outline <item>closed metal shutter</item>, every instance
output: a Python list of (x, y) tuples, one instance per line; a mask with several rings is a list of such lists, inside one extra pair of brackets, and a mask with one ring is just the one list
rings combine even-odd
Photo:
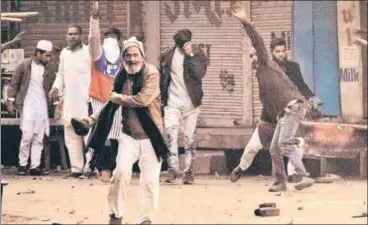
[[(287, 48), (288, 58), (292, 60), (292, 8), (293, 4), (292, 1), (251, 1), (251, 21), (253, 22), (256, 29), (259, 32), (263, 39), (270, 56), (271, 58), (270, 49), (270, 44), (271, 38), (274, 34), (277, 37), (281, 37), (285, 36), (287, 44)], [(259, 92), (257, 78), (253, 75), (253, 116), (254, 124), (256, 124), (261, 114), (262, 105), (259, 99)]]
[[(25, 30), (28, 32), (22, 36), (21, 48), (24, 48), (25, 56), (28, 57), (33, 53), (38, 41), (42, 39), (47, 39), (51, 41), (57, 49), (67, 46), (66, 37), (67, 29), (68, 25), (75, 23), (81, 26), (83, 31), (83, 43), (88, 44), (89, 21), (91, 14), (93, 1), (67, 1), (63, 0), (53, 1), (36, 1), (20, 0), (20, 11), (25, 12), (39, 12), (39, 16), (26, 19), (20, 23), (21, 31)], [(127, 13), (128, 1), (99, 1), (100, 13), (100, 28), (102, 33), (103, 31), (110, 26), (114, 26), (120, 29), (122, 33), (122, 38), (127, 37), (127, 30), (128, 22)]]
[(174, 45), (173, 36), (177, 30), (185, 28), (190, 29), (193, 35), (192, 43), (201, 48), (209, 58), (210, 61), (205, 78), (203, 79), (204, 97), (198, 124), (199, 127), (233, 127), (238, 125), (243, 119), (244, 110), (243, 89), (243, 41), (244, 33), (241, 23), (235, 18), (231, 16), (230, 7), (234, 2), (224, 1), (160, 1), (160, 30), (161, 52)]

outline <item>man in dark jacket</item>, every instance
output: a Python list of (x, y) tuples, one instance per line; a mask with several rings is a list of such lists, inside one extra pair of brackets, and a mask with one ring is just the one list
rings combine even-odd
[(244, 10), (241, 6), (235, 6), (233, 10), (233, 15), (241, 21), (253, 45), (257, 52), (257, 72), (256, 74), (260, 90), (259, 94), (260, 100), (263, 106), (261, 118), (277, 118), (277, 123), (271, 143), (270, 150), (272, 161), (275, 169), (277, 181), (268, 190), (274, 192), (287, 191), (286, 175), (284, 165), (283, 156), (287, 156), (294, 166), (298, 175), (302, 177), (301, 181), (296, 184), (295, 189), (300, 190), (312, 186), (315, 180), (309, 178), (309, 174), (305, 168), (301, 157), (296, 150), (296, 143), (295, 135), (300, 123), (304, 119), (307, 108), (307, 102), (304, 96), (299, 92), (297, 88), (288, 77), (280, 66), (275, 61), (268, 59), (267, 51), (263, 41), (259, 34), (247, 20), (247, 16)]
[(160, 61), (160, 87), (162, 99), (162, 105), (164, 108), (164, 122), (166, 130), (166, 139), (168, 147), (170, 151), (170, 155), (168, 159), (169, 175), (166, 181), (171, 183), (176, 180), (178, 172), (178, 136), (180, 128), (184, 134), (185, 138), (186, 166), (184, 171), (183, 184), (194, 184), (194, 167), (196, 151), (196, 144), (195, 133), (197, 121), (203, 96), (202, 83), (202, 79), (205, 75), (208, 63), (207, 59), (202, 51), (193, 51), (191, 41), (192, 35), (191, 31), (187, 29), (181, 29), (174, 36), (175, 46), (162, 54)]
[[(272, 139), (277, 123), (276, 115), (273, 116), (262, 113), (261, 118), (248, 143), (244, 150), (240, 163), (233, 171), (231, 175), (231, 181), (236, 182), (240, 177), (242, 172), (248, 169), (252, 163), (255, 156), (262, 148), (268, 149), (271, 143)], [(299, 64), (287, 59), (286, 48), (286, 43), (284, 39), (275, 38), (271, 42), (270, 47), (273, 61), (277, 63), (284, 71), (288, 77), (298, 89), (301, 94), (307, 99), (310, 104), (310, 107), (314, 107), (322, 104), (321, 100), (313, 94), (313, 93), (305, 83), (301, 74)], [(287, 166), (288, 174), (288, 182), (295, 182), (301, 179), (296, 173), (293, 164), (289, 161)], [(300, 137), (298, 139), (298, 153), (303, 155), (303, 147), (304, 139)], [(252, 64), (255, 65), (257, 58), (257, 53), (253, 47), (250, 55), (252, 60)]]

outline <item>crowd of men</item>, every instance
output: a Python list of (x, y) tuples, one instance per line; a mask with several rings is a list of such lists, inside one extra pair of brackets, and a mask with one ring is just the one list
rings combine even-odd
[[(184, 134), (185, 146), (185, 168), (182, 179), (183, 184), (194, 184), (195, 159), (196, 155), (196, 127), (203, 96), (202, 80), (206, 73), (208, 61), (203, 52), (199, 50), (194, 51), (191, 44), (192, 34), (188, 29), (180, 29), (172, 36), (176, 44), (161, 54), (159, 67), (155, 66), (146, 61), (143, 43), (132, 37), (122, 42), (122, 47), (119, 46), (121, 35), (119, 29), (112, 27), (103, 32), (103, 41), (100, 40), (99, 13), (98, 5), (94, 3), (90, 24), (88, 46), (81, 41), (83, 32), (79, 25), (71, 25), (67, 31), (67, 45), (60, 54), (58, 67), (50, 63), (53, 47), (51, 41), (43, 40), (38, 42), (34, 54), (19, 65), (13, 75), (6, 105), (9, 112), (14, 113), (16, 109), (21, 114), (21, 125), (22, 137), (19, 152), (18, 174), (27, 175), (28, 159), (30, 155), (30, 175), (41, 175), (47, 173), (40, 168), (44, 137), (49, 135), (49, 121), (56, 101), (62, 97), (65, 142), (70, 157), (71, 173), (66, 177), (73, 178), (91, 177), (96, 169), (102, 182), (110, 182), (108, 201), (111, 211), (109, 224), (121, 224), (134, 163), (139, 160), (140, 174), (140, 188), (138, 224), (151, 224), (153, 215), (157, 208), (159, 193), (159, 178), (163, 161), (168, 161), (168, 176), (165, 182), (176, 183), (179, 175), (178, 156), (178, 136), (180, 131)], [(312, 186), (314, 181), (304, 167), (299, 145), (304, 139), (296, 136), (296, 132), (308, 109), (312, 108), (317, 109), (321, 102), (310, 90), (303, 80), (298, 63), (287, 60), (285, 40), (275, 38), (270, 45), (273, 58), (268, 58), (266, 47), (259, 34), (250, 23), (243, 8), (236, 5), (233, 10), (233, 15), (241, 21), (252, 43), (252, 65), (259, 83), (260, 97), (263, 107), (261, 119), (246, 147), (240, 163), (231, 174), (231, 181), (236, 182), (240, 177), (242, 172), (249, 167), (256, 153), (263, 148), (269, 148), (276, 173), (276, 181), (268, 190), (278, 192), (287, 190), (287, 178), (282, 157), (289, 157), (289, 175), (295, 174), (295, 188), (299, 190)]]

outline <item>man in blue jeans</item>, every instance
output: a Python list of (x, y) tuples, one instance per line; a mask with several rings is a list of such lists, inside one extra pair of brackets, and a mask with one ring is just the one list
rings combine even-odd
[(309, 174), (306, 170), (302, 161), (302, 156), (297, 152), (296, 147), (297, 142), (295, 135), (300, 123), (304, 119), (307, 109), (307, 101), (297, 88), (285, 73), (282, 67), (275, 61), (269, 59), (265, 45), (260, 35), (248, 21), (247, 16), (244, 10), (241, 6), (235, 6), (233, 10), (233, 15), (241, 21), (257, 53), (257, 71), (256, 75), (259, 86), (259, 96), (263, 107), (262, 112), (262, 117), (273, 117), (277, 118), (277, 123), (271, 143), (270, 150), (272, 160), (276, 173), (276, 181), (269, 189), (270, 192), (278, 192), (287, 190), (287, 178), (284, 166), (283, 156), (287, 156), (294, 166), (297, 174), (302, 177), (300, 182), (295, 184), (295, 189), (300, 190), (312, 186), (315, 180), (309, 178)]

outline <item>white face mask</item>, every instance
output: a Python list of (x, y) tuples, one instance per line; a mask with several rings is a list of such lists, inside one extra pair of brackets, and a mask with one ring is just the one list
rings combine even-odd
[(112, 64), (116, 63), (120, 55), (120, 49), (118, 43), (118, 42), (115, 38), (107, 37), (109, 38), (105, 38), (103, 44), (103, 48), (105, 52), (106, 59)]

